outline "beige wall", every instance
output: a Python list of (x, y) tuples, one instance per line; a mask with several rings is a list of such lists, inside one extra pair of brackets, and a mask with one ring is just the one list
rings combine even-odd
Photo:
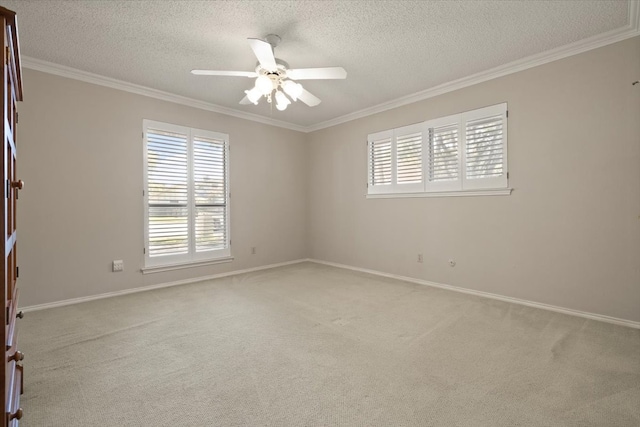
[[(19, 106), (20, 120), (18, 131), (18, 175), (26, 184), (19, 201), (19, 226), (20, 306), (26, 306), (162, 283), (299, 259), (307, 256), (306, 237), (306, 134), (265, 125), (30, 70), (24, 70), (25, 101)], [(166, 273), (142, 275), (139, 268), (143, 265), (143, 163), (142, 122), (144, 118), (230, 134), (231, 233), (233, 262)], [(125, 271), (113, 274), (110, 269), (113, 259), (124, 259)], [(251, 246), (257, 246), (257, 255), (250, 255)]]
[[(325, 130), (303, 134), (25, 69), (25, 102), (19, 107), (19, 177), (27, 182), (19, 202), (21, 307), (174, 281), (303, 258), (314, 258), (640, 322), (640, 87), (630, 85), (640, 77), (640, 37)], [(144, 276), (139, 270), (143, 263), (142, 144), (142, 118), (229, 133), (231, 142), (231, 232), (235, 262)], [(509, 162), (512, 196), (402, 199), (366, 199), (366, 136), (370, 133), (506, 101), (509, 105)], [(114, 274), (109, 269), (112, 259), (124, 259), (126, 271)], [(424, 253), (424, 264), (416, 263), (417, 253)], [(455, 269), (448, 266), (449, 257), (458, 261)], [(250, 246), (258, 247), (258, 254), (250, 256)]]
[[(310, 255), (314, 258), (635, 321), (640, 321), (640, 86), (631, 83), (640, 78), (640, 39), (639, 37), (403, 107), (309, 134), (309, 231)], [(509, 109), (509, 156), (510, 184), (514, 189), (511, 196), (401, 199), (366, 199), (366, 136), (370, 133), (507, 101)], [(424, 253), (424, 264), (417, 263), (417, 253)], [(449, 257), (458, 261), (454, 269), (448, 266)]]

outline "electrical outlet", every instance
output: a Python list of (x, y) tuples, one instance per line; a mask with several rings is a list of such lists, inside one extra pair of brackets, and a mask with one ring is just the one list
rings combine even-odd
[(419, 253), (417, 256), (417, 262), (419, 263), (423, 263), (423, 254)]
[(251, 247), (251, 254), (254, 255), (256, 254), (256, 247)]
[(112, 271), (115, 272), (122, 272), (124, 269), (124, 265), (123, 260), (114, 260), (112, 263)]

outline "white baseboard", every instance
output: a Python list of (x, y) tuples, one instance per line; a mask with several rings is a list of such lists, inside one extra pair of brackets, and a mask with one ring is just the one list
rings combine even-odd
[(70, 305), (101, 299), (108, 298), (163, 288), (188, 284), (194, 283), (236, 275), (279, 267), (309, 261), (308, 259), (299, 259), (296, 260), (250, 268), (241, 270), (237, 270), (213, 275), (204, 276), (172, 282), (168, 282), (159, 284), (122, 290), (83, 297), (75, 298), (49, 303), (35, 305), (31, 306), (21, 307), (20, 310), (24, 312), (29, 312)]
[(308, 259), (307, 261), (316, 263), (375, 275), (404, 281), (468, 294), (502, 301), (560, 313), (629, 327), (637, 329), (640, 329), (640, 322), (623, 319), (592, 313), (526, 300), (485, 292), (443, 284), (415, 278), (386, 273), (379, 271), (356, 267), (348, 265), (314, 259)]
[(30, 306), (19, 308), (24, 312), (28, 312), (81, 303), (106, 298), (119, 296), (151, 290), (194, 283), (268, 269), (305, 262), (311, 262), (349, 270), (356, 271), (399, 280), (453, 291), (517, 304), (584, 318), (640, 329), (640, 322), (623, 319), (592, 313), (531, 301), (480, 291), (404, 276), (332, 262), (308, 258), (232, 271), (218, 274), (147, 286), (89, 296)]

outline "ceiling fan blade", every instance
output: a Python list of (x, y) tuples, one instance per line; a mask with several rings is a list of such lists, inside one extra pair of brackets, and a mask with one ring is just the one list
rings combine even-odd
[(298, 97), (298, 99), (305, 103), (307, 105), (311, 107), (316, 106), (322, 101), (314, 95), (309, 92), (305, 89), (303, 89), (301, 93)]
[(254, 38), (249, 38), (248, 40), (250, 45), (260, 64), (263, 68), (270, 72), (275, 72), (277, 68), (272, 45), (262, 40)]
[(344, 79), (347, 77), (347, 73), (345, 69), (341, 67), (326, 67), (324, 68), (291, 69), (287, 71), (287, 77), (293, 80), (325, 79)]
[(257, 77), (257, 73), (253, 72), (237, 71), (229, 71), (207, 70), (199, 70), (195, 69), (190, 72), (195, 75), (223, 76), (244, 77), (253, 78)]
[(249, 100), (247, 96), (245, 96), (239, 103), (243, 105), (245, 105), (252, 104), (250, 100)]

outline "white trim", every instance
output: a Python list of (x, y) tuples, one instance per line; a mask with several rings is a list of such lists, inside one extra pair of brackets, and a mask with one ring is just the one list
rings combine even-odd
[(505, 189), (468, 190), (459, 190), (435, 192), (405, 193), (374, 194), (366, 194), (366, 198), (371, 199), (404, 198), (443, 197), (458, 197), (481, 196), (501, 196), (510, 195), (513, 190), (512, 188), (507, 188)]
[(456, 80), (444, 83), (422, 91), (309, 126), (304, 126), (273, 119), (255, 114), (244, 112), (210, 103), (142, 86), (26, 56), (21, 57), (22, 67), (142, 95), (175, 103), (287, 129), (307, 133), (323, 129), (440, 95), (558, 60), (621, 41), (640, 35), (640, 2), (636, 0), (629, 0), (628, 7), (629, 24), (625, 26), (547, 51), (543, 52)]
[(235, 257), (230, 256), (213, 259), (203, 260), (190, 261), (172, 264), (163, 264), (155, 266), (146, 266), (141, 268), (142, 274), (150, 274), (162, 272), (171, 271), (196, 267), (226, 263), (233, 261)]
[(88, 296), (75, 298), (49, 303), (28, 306), (20, 308), (23, 312), (29, 312), (77, 304), (107, 298), (115, 297), (157, 289), (195, 283), (221, 278), (280, 267), (309, 261), (309, 259), (298, 259), (296, 260), (250, 268), (211, 275), (176, 281), (141, 287), (134, 288)]
[(367, 269), (348, 265), (314, 259), (307, 259), (311, 262), (349, 270), (361, 272), (427, 286), (439, 288), (448, 290), (516, 304), (584, 318), (633, 328), (640, 329), (640, 322), (623, 319), (551, 305), (522, 299), (516, 298), (444, 284), (429, 281), (410, 277), (386, 273), (380, 271)]
[(212, 275), (142, 287), (135, 288), (95, 295), (70, 299), (20, 308), (23, 312), (29, 312), (77, 304), (90, 301), (119, 296), (151, 290), (194, 283), (280, 267), (305, 262), (310, 262), (355, 271), (361, 272), (408, 282), (482, 297), (550, 311), (633, 328), (640, 329), (640, 322), (623, 319), (546, 304), (479, 291), (398, 275), (337, 263), (310, 258), (289, 261)]
[(61, 65), (26, 56), (21, 56), (22, 67), (59, 76), (128, 92), (204, 110), (227, 115), (247, 120), (306, 133), (306, 127), (250, 113), (244, 112), (203, 101), (123, 81)]
[(635, 30), (636, 35), (640, 33), (640, 0), (629, 0), (629, 25), (626, 27), (631, 31)]

